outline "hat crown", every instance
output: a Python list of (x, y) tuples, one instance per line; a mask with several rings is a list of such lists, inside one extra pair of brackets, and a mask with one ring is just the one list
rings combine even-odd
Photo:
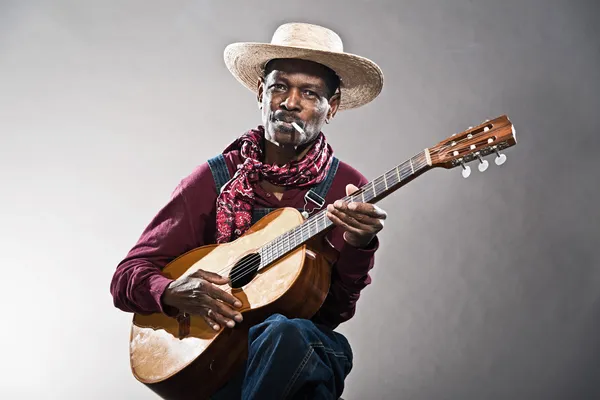
[(343, 53), (343, 44), (339, 35), (330, 29), (316, 25), (304, 23), (288, 23), (279, 26), (272, 37), (271, 44), (296, 47), (333, 52)]

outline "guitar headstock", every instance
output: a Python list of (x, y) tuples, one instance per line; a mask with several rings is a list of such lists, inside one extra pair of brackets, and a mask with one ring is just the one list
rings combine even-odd
[(470, 173), (470, 168), (465, 164), (475, 160), (479, 160), (479, 170), (483, 172), (488, 168), (488, 162), (482, 158), (495, 152), (496, 156), (495, 161), (497, 165), (501, 165), (506, 161), (506, 156), (500, 153), (501, 150), (516, 145), (516, 136), (514, 127), (506, 115), (503, 115), (492, 120), (489, 120), (475, 127), (471, 127), (465, 131), (451, 136), (428, 150), (431, 158), (432, 167), (441, 167), (449, 169), (459, 166), (463, 166), (463, 177), (468, 177)]

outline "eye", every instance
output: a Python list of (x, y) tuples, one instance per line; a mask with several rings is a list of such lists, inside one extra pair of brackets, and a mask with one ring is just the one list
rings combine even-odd
[(305, 95), (309, 97), (314, 97), (318, 95), (314, 92), (310, 90), (306, 89), (303, 91), (304, 95)]
[(272, 88), (277, 91), (284, 91), (286, 90), (286, 86), (282, 84), (278, 83), (277, 83), (273, 85), (272, 84)]

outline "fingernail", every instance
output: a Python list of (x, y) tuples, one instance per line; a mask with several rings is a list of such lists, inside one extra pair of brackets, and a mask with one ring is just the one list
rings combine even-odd
[(237, 301), (233, 304), (237, 307), (241, 307), (242, 305), (243, 304), (239, 301)]
[(241, 322), (242, 322), (243, 318), (241, 314), (239, 314), (235, 316), (236, 321)]
[(236, 324), (232, 321), (230, 319), (227, 323), (227, 326), (231, 328), (233, 328), (235, 325)]
[(348, 206), (349, 209), (354, 210), (356, 209), (356, 204), (352, 202), (352, 204), (351, 202)]
[(339, 201), (335, 201), (334, 205), (336, 206), (334, 207), (341, 208), (342, 204), (342, 202), (338, 200)]
[(218, 324), (214, 324), (213, 327), (214, 330), (217, 331), (221, 328), (219, 326)]

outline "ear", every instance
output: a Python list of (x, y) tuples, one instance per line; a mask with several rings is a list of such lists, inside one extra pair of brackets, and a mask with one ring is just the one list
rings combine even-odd
[(260, 109), (262, 109), (262, 104), (264, 89), (264, 80), (261, 76), (261, 78), (259, 78), (257, 85), (257, 100), (259, 108)]
[(328, 124), (331, 119), (333, 119), (338, 110), (341, 99), (341, 94), (338, 90), (329, 100), (329, 113), (328, 111), (327, 116), (326, 120)]

